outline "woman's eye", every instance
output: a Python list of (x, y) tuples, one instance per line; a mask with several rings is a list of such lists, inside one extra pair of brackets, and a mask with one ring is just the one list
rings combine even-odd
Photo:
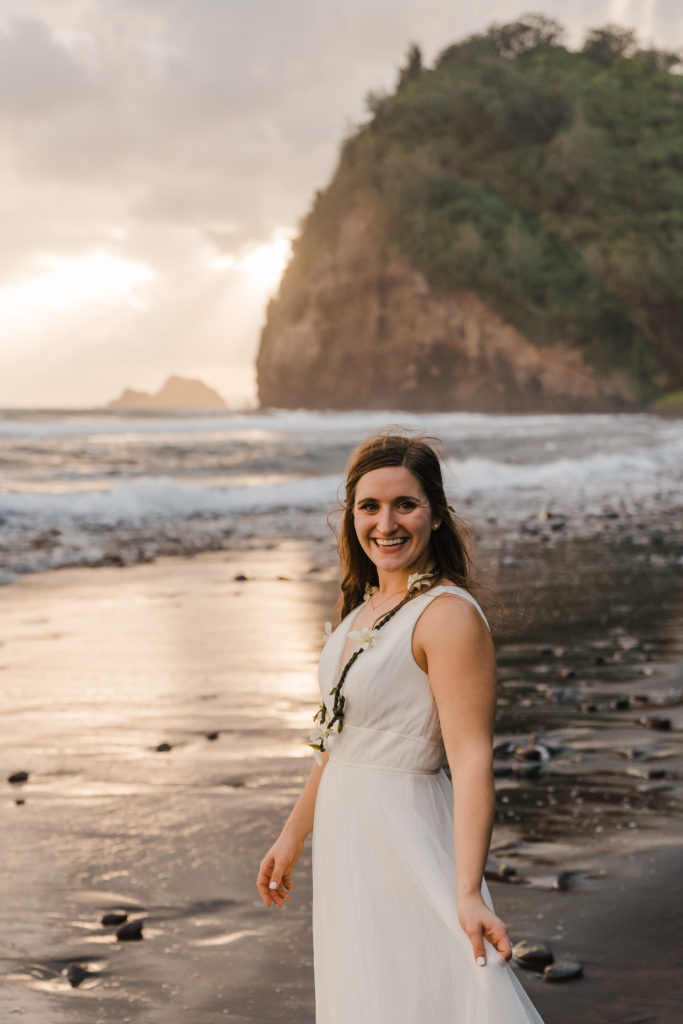
[(399, 508), (404, 511), (413, 511), (416, 507), (416, 503), (411, 501), (405, 501), (400, 503)]
[(377, 508), (376, 504), (371, 502), (367, 502), (360, 505), (360, 510), (368, 512), (374, 512)]

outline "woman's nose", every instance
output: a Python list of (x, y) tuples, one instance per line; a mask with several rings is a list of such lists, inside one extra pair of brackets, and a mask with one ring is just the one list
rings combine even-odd
[(381, 533), (388, 534), (393, 532), (396, 524), (395, 521), (394, 511), (391, 506), (381, 507), (378, 519), (378, 528)]

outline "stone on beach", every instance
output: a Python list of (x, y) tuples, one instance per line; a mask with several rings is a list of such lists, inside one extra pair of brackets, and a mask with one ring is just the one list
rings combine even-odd
[(515, 756), (527, 761), (541, 761), (550, 759), (550, 753), (546, 747), (541, 744), (532, 744), (530, 745), (524, 745), (516, 747), (514, 751)]
[(78, 987), (88, 976), (90, 972), (85, 968), (78, 964), (71, 964), (62, 972), (73, 988)]
[(558, 873), (553, 882), (553, 888), (559, 891), (569, 891), (574, 887), (575, 883), (581, 877), (582, 873), (580, 870), (564, 869)]
[(551, 982), (555, 982), (568, 980), (582, 976), (582, 966), (579, 962), (563, 960), (550, 964), (544, 968), (543, 975), (544, 980)]
[(660, 731), (666, 731), (670, 730), (672, 726), (671, 719), (667, 717), (658, 715), (649, 715), (647, 716), (641, 716), (636, 719), (636, 723), (643, 725), (648, 728)]
[(143, 923), (142, 919), (136, 919), (126, 923), (117, 929), (116, 934), (117, 941), (135, 941), (142, 940), (143, 936)]
[(515, 960), (522, 968), (533, 970), (543, 970), (547, 965), (554, 963), (554, 957), (552, 952), (548, 946), (543, 942), (523, 939), (516, 942), (512, 948), (512, 953)]
[(156, 746), (155, 750), (158, 752), (167, 752), (172, 750), (172, 745), (166, 742), (162, 742)]
[(101, 924), (105, 926), (123, 925), (127, 920), (129, 915), (125, 912), (106, 912), (101, 919)]
[(25, 771), (18, 771), (8, 776), (7, 781), (12, 784), (16, 784), (21, 783), (28, 781), (29, 773)]

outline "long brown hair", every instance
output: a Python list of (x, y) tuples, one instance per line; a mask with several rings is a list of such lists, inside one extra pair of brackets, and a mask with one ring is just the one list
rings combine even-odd
[(359, 481), (366, 473), (379, 468), (402, 466), (408, 469), (420, 483), (428, 499), (432, 513), (440, 525), (431, 534), (431, 551), (433, 560), (439, 571), (434, 580), (435, 585), (442, 577), (472, 592), (475, 588), (469, 545), (472, 529), (449, 506), (444, 490), (440, 461), (431, 443), (440, 443), (435, 439), (419, 434), (378, 433), (371, 435), (352, 452), (347, 465), (344, 501), (342, 505), (342, 519), (338, 537), (338, 546), (342, 575), (339, 611), (342, 619), (362, 601), (367, 583), (376, 585), (378, 581), (376, 567), (363, 550), (356, 534), (353, 515), (356, 490)]

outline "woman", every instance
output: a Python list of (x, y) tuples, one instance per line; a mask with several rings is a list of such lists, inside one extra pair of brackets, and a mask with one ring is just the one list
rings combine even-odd
[[(495, 914), (483, 874), (491, 835), (495, 800), (492, 766), (492, 743), (496, 696), (495, 654), (486, 618), (470, 592), (470, 565), (462, 528), (447, 503), (438, 456), (423, 438), (386, 434), (370, 437), (350, 457), (339, 546), (343, 574), (340, 624), (326, 642), (318, 669), (323, 703), (315, 717), (318, 727), (310, 739), (317, 762), (280, 835), (262, 860), (256, 885), (265, 904), (283, 906), (294, 888), (291, 876), (308, 834), (312, 832), (314, 956), (317, 1024), (543, 1024), (509, 965), (511, 946), (504, 922)], [(452, 779), (443, 770), (447, 757)]]

